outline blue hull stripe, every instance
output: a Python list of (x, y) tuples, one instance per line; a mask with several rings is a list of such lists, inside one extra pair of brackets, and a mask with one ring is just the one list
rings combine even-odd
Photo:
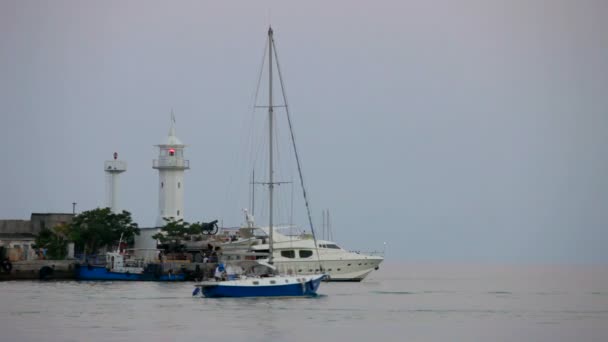
[(311, 296), (315, 296), (318, 288), (321, 282), (322, 278), (318, 279), (309, 281), (305, 283), (286, 284), (282, 284), (262, 286), (249, 285), (239, 286), (228, 286), (222, 285), (203, 287), (203, 296), (212, 298), (217, 297), (288, 297)]
[(76, 274), (75, 275), (76, 279), (81, 280), (106, 280), (129, 281), (185, 281), (185, 274), (175, 274), (171, 275), (167, 274), (163, 274), (158, 277), (151, 273), (138, 274), (115, 272), (108, 271), (105, 267), (95, 266), (90, 267), (86, 266), (77, 266), (75, 270)]

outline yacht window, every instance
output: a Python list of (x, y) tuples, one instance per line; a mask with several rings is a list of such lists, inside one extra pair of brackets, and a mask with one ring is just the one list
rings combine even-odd
[(326, 247), (324, 248), (336, 249), (340, 249), (340, 247), (335, 244), (328, 244), (324, 246)]
[(287, 258), (295, 258), (295, 251), (293, 250), (283, 250), (285, 251), (281, 251), (281, 256)]
[(271, 280), (270, 283), (271, 284), (276, 284), (276, 281), (275, 280)]
[(313, 252), (310, 250), (300, 250), (299, 253), (299, 257), (302, 258), (308, 258), (312, 256)]
[(259, 285), (259, 282), (257, 281), (253, 281), (253, 285)]

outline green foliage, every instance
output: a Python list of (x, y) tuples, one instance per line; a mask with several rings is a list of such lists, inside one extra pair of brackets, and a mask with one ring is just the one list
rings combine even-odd
[(170, 251), (178, 250), (183, 240), (190, 240), (193, 235), (197, 241), (202, 240), (202, 234), (214, 234), (213, 231), (217, 232), (217, 220), (210, 223), (205, 223), (199, 222), (189, 223), (181, 219), (175, 220), (172, 218), (163, 218), (166, 222), (165, 226), (161, 228), (161, 232), (152, 236), (152, 238), (158, 240), (163, 244), (168, 245)]
[(69, 236), (70, 240), (75, 243), (76, 250), (88, 253), (96, 253), (101, 247), (110, 247), (117, 244), (122, 235), (123, 242), (132, 243), (135, 235), (139, 235), (139, 229), (137, 223), (132, 222), (131, 214), (125, 210), (120, 213), (114, 213), (108, 208), (99, 208), (87, 211), (81, 213), (75, 217), (70, 225)]
[(41, 231), (36, 238), (34, 248), (43, 248), (47, 249), (46, 257), (50, 259), (59, 260), (65, 259), (67, 255), (67, 245), (68, 243), (66, 234), (69, 229), (69, 225), (60, 225), (50, 229), (46, 228)]

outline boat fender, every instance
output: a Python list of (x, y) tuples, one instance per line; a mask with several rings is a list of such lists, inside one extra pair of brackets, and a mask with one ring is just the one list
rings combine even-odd
[(42, 280), (47, 280), (51, 278), (54, 272), (54, 271), (51, 267), (47, 266), (43, 266), (39, 271), (39, 279)]
[(90, 271), (94, 270), (93, 269), (93, 265), (90, 263), (87, 264), (87, 269)]
[(12, 265), (10, 261), (8, 259), (4, 259), (2, 262), (2, 268), (8, 273), (10, 273), (12, 269)]
[(132, 274), (128, 271), (126, 271), (125, 275), (127, 276), (125, 277), (130, 277), (131, 275)]
[(192, 296), (196, 296), (199, 295), (200, 291), (201, 291), (200, 287), (196, 287), (193, 292), (192, 295)]

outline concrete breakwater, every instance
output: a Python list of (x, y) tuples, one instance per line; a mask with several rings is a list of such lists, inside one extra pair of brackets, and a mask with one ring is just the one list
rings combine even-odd
[[(76, 266), (80, 262), (77, 260), (29, 260), (27, 261), (16, 261), (11, 263), (9, 269), (0, 268), (0, 281), (17, 280), (48, 280), (55, 279), (60, 280), (75, 279), (75, 270)], [(162, 263), (162, 267), (165, 272), (171, 271), (176, 272), (186, 272), (186, 280), (204, 279), (211, 278), (217, 264), (213, 263), (200, 263), (170, 261)]]
[(15, 261), (11, 263), (9, 269), (2, 269), (0, 272), (0, 280), (10, 280), (57, 279), (74, 279), (74, 269), (77, 263), (76, 261), (70, 260), (28, 260), (24, 261)]

